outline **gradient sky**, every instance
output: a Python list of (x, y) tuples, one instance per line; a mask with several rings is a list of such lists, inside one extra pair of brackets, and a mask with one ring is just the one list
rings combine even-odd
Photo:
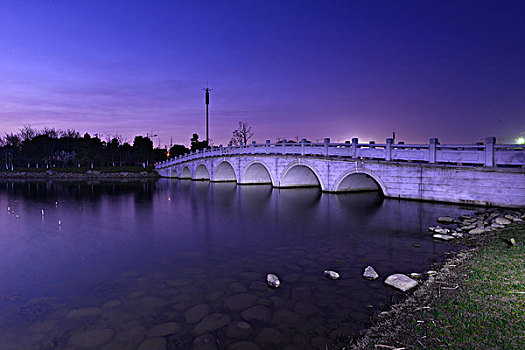
[(358, 137), (363, 141), (382, 142), (396, 130), (397, 139), (412, 143), (427, 143), (430, 137), (438, 137), (442, 143), (472, 143), (493, 135), (501, 142), (511, 142), (525, 131), (525, 1), (245, 1), (11, 1), (1, 0), (0, 8), (0, 132), (14, 132), (27, 123), (34, 127), (74, 128), (82, 132), (123, 135), (131, 142), (134, 135), (156, 133), (155, 144), (188, 143), (193, 132), (205, 137), (205, 109), (202, 89), (208, 80), (212, 92), (210, 110), (211, 138), (215, 144), (227, 143), (239, 120), (248, 122), (253, 128), (255, 140), (304, 137), (313, 140), (329, 137), (336, 142)]

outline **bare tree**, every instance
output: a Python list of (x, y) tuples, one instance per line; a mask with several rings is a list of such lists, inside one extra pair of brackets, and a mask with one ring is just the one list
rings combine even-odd
[(21, 137), (17, 134), (13, 133), (7, 134), (6, 132), (5, 137), (5, 144), (8, 146), (15, 147), (19, 147), (21, 143)]
[(240, 145), (241, 141), (245, 146), (247, 144), (249, 140), (253, 137), (254, 133), (250, 130), (252, 130), (252, 127), (247, 124), (249, 123), (239, 121), (239, 124), (237, 129), (233, 131), (233, 136), (231, 139), (232, 144), (235, 145)]
[(60, 135), (61, 137), (74, 138), (80, 138), (80, 133), (74, 129), (66, 129), (68, 130), (64, 130), (60, 131)]
[(57, 138), (60, 133), (60, 131), (58, 131), (54, 128), (44, 127), (41, 132), (41, 135), (45, 135), (49, 137), (50, 138)]
[(26, 124), (28, 125), (24, 125), (20, 130), (20, 136), (22, 141), (28, 141), (38, 135), (38, 131), (34, 128), (29, 125), (31, 124)]

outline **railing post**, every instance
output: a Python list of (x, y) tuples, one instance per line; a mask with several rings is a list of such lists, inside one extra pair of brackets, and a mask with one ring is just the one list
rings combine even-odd
[(301, 140), (301, 155), (305, 156), (303, 155), (305, 155), (306, 139), (304, 138), (302, 139)]
[(429, 149), (428, 162), (431, 163), (436, 163), (436, 158), (437, 146), (439, 143), (438, 138), (431, 138), (430, 141)]
[(256, 153), (255, 151), (256, 141), (252, 141), (251, 145), (252, 149), (252, 152), (250, 153), (254, 154)]
[(352, 138), (351, 153), (351, 157), (354, 158), (358, 158), (358, 154), (357, 150), (358, 144), (358, 138)]
[(392, 159), (392, 145), (394, 140), (392, 138), (388, 138), (386, 139), (385, 154), (385, 160), (387, 161), (391, 161)]
[(286, 145), (287, 139), (283, 139), (282, 142), (282, 153), (283, 155), (286, 154)]
[(266, 140), (265, 143), (265, 153), (268, 154), (269, 154), (270, 142), (270, 140)]
[(324, 156), (326, 156), (326, 158), (329, 154), (329, 150), (330, 138), (325, 138), (324, 141)]
[(494, 167), (495, 165), (495, 157), (494, 157), (496, 138), (494, 137), (487, 137), (485, 141), (485, 166), (490, 167)]

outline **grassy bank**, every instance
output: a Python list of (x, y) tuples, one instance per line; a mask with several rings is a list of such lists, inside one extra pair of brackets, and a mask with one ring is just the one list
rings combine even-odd
[[(525, 349), (525, 224), (521, 223), (495, 231), (467, 238), (463, 243), (474, 247), (460, 252), (441, 264), (438, 275), (430, 279), (402, 304), (394, 306), (392, 311), (379, 316), (376, 322), (363, 339), (359, 340), (355, 348), (360, 349)], [(517, 244), (513, 246), (509, 242), (513, 237)]]

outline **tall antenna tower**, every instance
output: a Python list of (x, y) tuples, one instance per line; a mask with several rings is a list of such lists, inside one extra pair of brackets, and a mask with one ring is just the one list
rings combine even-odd
[(206, 80), (206, 87), (203, 89), (201, 90), (205, 91), (205, 95), (206, 113), (206, 142), (208, 146), (209, 144), (209, 111), (208, 113), (209, 105), (209, 92), (213, 90), (208, 88), (208, 83)]

